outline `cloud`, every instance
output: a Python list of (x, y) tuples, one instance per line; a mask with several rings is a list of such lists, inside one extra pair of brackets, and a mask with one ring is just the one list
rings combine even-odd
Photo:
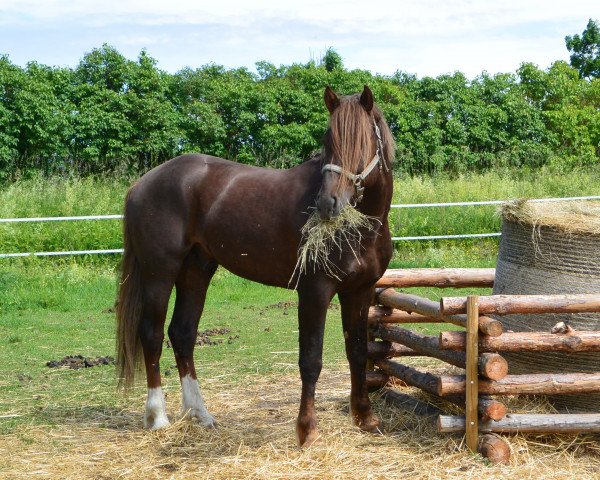
[(318, 0), (288, 1), (266, 0), (254, 0), (250, 2), (238, 0), (222, 0), (218, 2), (199, 2), (195, 0), (182, 0), (175, 2), (166, 2), (162, 0), (106, 0), (102, 1), (84, 0), (73, 2), (62, 0), (3, 0), (0, 6), (1, 13), (20, 16), (23, 22), (38, 21), (67, 22), (77, 20), (98, 25), (124, 21), (150, 25), (219, 23), (235, 26), (249, 25), (256, 20), (267, 18), (308, 23), (339, 33), (352, 31), (416, 34), (431, 30), (444, 34), (491, 28), (500, 28), (517, 23), (551, 21), (585, 17), (597, 9), (597, 3), (592, 1), (548, 2), (544, 0), (512, 0), (479, 2), (468, 0), (449, 0), (445, 2), (429, 0), (381, 0), (370, 5), (362, 1)]
[[(485, 69), (494, 72), (516, 68), (521, 61), (530, 60), (544, 66), (558, 58), (566, 58), (563, 36), (582, 31), (590, 15), (597, 10), (596, 1), (549, 2), (540, 0), (489, 0), (484, 2), (471, 0), (416, 0), (367, 2), (354, 0), (310, 0), (296, 1), (268, 0), (207, 2), (195, 0), (168, 2), (161, 0), (81, 0), (74, 2), (63, 0), (0, 0), (0, 46), (19, 62), (37, 58), (48, 63), (72, 64), (86, 51), (105, 42), (112, 44), (129, 56), (135, 56), (144, 46), (159, 60), (161, 68), (173, 71), (187, 64), (200, 65), (211, 61), (229, 66), (251, 66), (258, 60), (286, 63), (307, 61), (314, 52), (322, 53), (331, 45), (340, 52), (347, 66), (366, 69), (389, 74), (400, 68), (421, 75), (459, 70), (474, 76)], [(60, 60), (44, 60), (53, 55)], [(52, 55), (50, 45), (57, 51)]]

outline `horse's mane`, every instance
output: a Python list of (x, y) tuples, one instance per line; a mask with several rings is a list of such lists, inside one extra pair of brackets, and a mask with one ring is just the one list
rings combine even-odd
[(330, 118), (330, 125), (323, 141), (325, 150), (324, 154), (326, 158), (332, 155), (337, 161), (341, 168), (352, 173), (360, 172), (371, 160), (370, 146), (375, 137), (373, 121), (378, 125), (382, 139), (384, 160), (389, 167), (394, 160), (395, 151), (394, 140), (390, 130), (378, 106), (374, 105), (370, 116), (360, 102), (359, 94), (340, 98), (340, 104), (334, 111)]

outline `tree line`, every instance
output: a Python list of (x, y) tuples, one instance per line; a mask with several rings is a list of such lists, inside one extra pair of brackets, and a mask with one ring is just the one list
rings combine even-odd
[(33, 62), (22, 68), (12, 63), (8, 56), (0, 56), (0, 179), (10, 179), (17, 173), (40, 172), (44, 174), (99, 174), (113, 172), (141, 172), (184, 152), (203, 152), (247, 163), (279, 167), (295, 165), (318, 149), (329, 118), (321, 97), (326, 84), (343, 94), (359, 92), (365, 83), (371, 87), (396, 139), (396, 169), (409, 174), (479, 171), (497, 167), (537, 168), (548, 164), (562, 169), (597, 164), (600, 157), (600, 79), (560, 60), (546, 69), (524, 62), (515, 73), (486, 74), (469, 79), (461, 73), (419, 78), (401, 71), (389, 76), (376, 75), (368, 71), (346, 69), (338, 52), (329, 48), (322, 60), (279, 67), (265, 61), (256, 63), (256, 73), (244, 68), (228, 69), (215, 63), (171, 74), (158, 69), (156, 61), (144, 49), (135, 61), (127, 59), (109, 44), (85, 54), (76, 68), (52, 67)]

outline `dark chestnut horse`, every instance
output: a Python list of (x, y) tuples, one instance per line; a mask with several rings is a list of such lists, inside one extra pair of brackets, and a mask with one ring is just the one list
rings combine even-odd
[[(299, 299), (299, 365), (302, 382), (301, 402), (296, 428), (299, 445), (309, 445), (318, 438), (314, 402), (315, 386), (321, 372), (324, 325), (328, 305), (336, 292), (340, 300), (346, 350), (351, 372), (351, 412), (357, 425), (364, 430), (375, 431), (380, 421), (372, 413), (365, 380), (367, 353), (367, 313), (373, 299), (375, 283), (385, 270), (392, 255), (392, 247), (387, 218), (392, 196), (391, 164), (394, 153), (393, 137), (367, 85), (361, 94), (339, 98), (328, 86), (325, 91), (325, 103), (330, 113), (330, 124), (323, 141), (324, 146), (320, 154), (291, 169), (278, 170), (253, 167), (205, 155), (184, 155), (173, 159), (146, 173), (129, 191), (125, 205), (124, 239), (125, 249), (117, 312), (117, 352), (121, 381), (131, 386), (136, 366), (143, 353), (147, 379), (148, 395), (144, 420), (147, 428), (154, 429), (168, 425), (159, 367), (168, 302), (174, 285), (176, 292), (175, 308), (168, 330), (181, 380), (183, 413), (208, 427), (216, 422), (206, 409), (197, 379), (193, 357), (198, 325), (210, 280), (219, 265), (240, 276), (263, 284), (287, 288), (295, 286)], [(339, 278), (332, 278), (318, 268), (309, 270), (290, 283), (295, 270), (302, 227), (315, 207), (324, 221), (336, 216), (347, 203), (379, 220), (374, 231), (365, 231), (357, 248), (345, 247), (331, 253)]]

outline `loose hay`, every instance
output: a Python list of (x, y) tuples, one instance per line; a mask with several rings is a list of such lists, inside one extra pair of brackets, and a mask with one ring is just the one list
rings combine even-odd
[[(232, 479), (358, 479), (375, 478), (398, 479), (455, 479), (472, 478), (487, 479), (543, 478), (548, 480), (569, 478), (590, 479), (600, 476), (600, 450), (598, 436), (512, 436), (509, 440), (513, 450), (511, 466), (492, 466), (480, 457), (469, 454), (464, 448), (462, 436), (436, 434), (434, 417), (424, 417), (388, 405), (378, 395), (374, 395), (374, 408), (387, 427), (384, 435), (364, 434), (352, 425), (348, 412), (349, 377), (345, 370), (325, 370), (319, 383), (317, 405), (323, 443), (303, 451), (297, 448), (294, 437), (294, 423), (299, 401), (300, 383), (296, 374), (264, 377), (253, 376), (227, 385), (221, 378), (203, 381), (206, 400), (221, 425), (217, 430), (207, 430), (187, 421), (177, 421), (164, 431), (150, 432), (142, 430), (143, 389), (137, 389), (135, 398), (124, 401), (125, 409), (90, 409), (83, 405), (66, 406), (51, 425), (24, 425), (12, 433), (0, 436), (0, 477), (11, 479), (33, 478), (88, 479), (185, 479), (189, 478)], [(168, 403), (170, 416), (174, 417), (180, 406), (174, 385), (170, 385)], [(521, 404), (523, 410), (546, 409), (546, 405), (537, 400), (528, 400)], [(403, 390), (428, 402), (428, 397), (415, 388)], [(517, 410), (520, 400), (509, 399), (511, 410)]]
[(337, 267), (332, 259), (333, 254), (339, 252), (340, 257), (345, 248), (349, 249), (359, 261), (360, 245), (364, 232), (374, 232), (381, 225), (381, 221), (376, 217), (368, 216), (347, 204), (341, 211), (339, 215), (328, 220), (322, 220), (318, 212), (314, 210), (301, 230), (302, 238), (298, 252), (298, 260), (290, 281), (290, 284), (295, 276), (322, 270), (330, 277), (340, 280), (344, 272)]

